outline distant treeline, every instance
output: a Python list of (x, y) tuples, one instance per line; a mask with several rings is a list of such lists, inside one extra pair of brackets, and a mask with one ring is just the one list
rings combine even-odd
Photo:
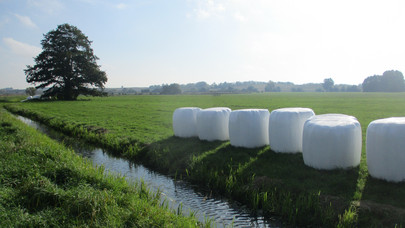
[[(182, 84), (173, 83), (171, 84), (153, 85), (148, 87), (137, 87), (105, 88), (104, 91), (111, 95), (118, 95), (135, 94), (139, 95), (144, 94), (222, 94), (252, 93), (271, 92), (401, 92), (405, 91), (405, 83), (403, 75), (400, 71), (394, 70), (384, 71), (383, 75), (375, 75), (367, 77), (362, 84), (357, 85), (335, 84), (332, 78), (328, 78), (324, 79), (323, 83), (310, 83), (299, 85), (297, 85), (291, 82), (276, 82), (272, 81), (264, 82), (251, 81), (239, 82), (228, 82), (208, 84), (209, 83), (203, 81), (194, 83)], [(0, 89), (0, 95), (15, 94), (26, 94), (30, 90), (22, 90), (10, 88)], [(37, 90), (35, 94), (41, 94), (42, 90)]]
[(361, 92), (361, 85), (333, 85), (325, 89), (324, 87), (324, 83), (312, 83), (297, 85), (291, 82), (272, 82), (274, 81), (264, 82), (251, 81), (241, 82), (225, 82), (217, 84), (216, 83), (210, 84), (203, 81), (202, 82), (183, 84), (182, 85), (174, 83), (169, 85), (166, 84), (162, 85), (154, 85), (142, 90), (141, 93), (158, 94), (215, 94), (226, 94), (249, 93), (274, 92), (350, 92)]
[(400, 71), (393, 70), (383, 72), (383, 75), (375, 75), (366, 78), (362, 84), (356, 85), (349, 85), (341, 84), (335, 85), (333, 79), (329, 78), (324, 79), (323, 83), (310, 83), (299, 85), (297, 85), (291, 82), (273, 82), (275, 81), (263, 82), (250, 81), (242, 82), (235, 82), (231, 83), (227, 82), (209, 84), (203, 81), (202, 82), (192, 83), (180, 85), (175, 83), (171, 84), (155, 85), (151, 86), (147, 89), (143, 89), (140, 93), (159, 94), (210, 94), (233, 93), (249, 93), (272, 92), (363, 92), (401, 92), (405, 91), (405, 83), (403, 75)]
[(256, 93), (267, 92), (362, 92), (361, 85), (334, 85), (332, 79), (332, 85), (325, 86), (324, 83), (310, 83), (299, 85), (297, 85), (291, 82), (272, 82), (274, 81), (264, 82), (251, 81), (241, 82), (225, 82), (217, 84), (216, 83), (210, 84), (203, 81), (201, 82), (185, 84), (179, 84), (175, 83), (171, 84), (155, 85), (143, 88), (136, 87), (130, 88), (106, 88), (105, 90), (109, 95), (139, 94), (137, 95), (146, 94), (211, 94), (215, 95), (220, 94)]

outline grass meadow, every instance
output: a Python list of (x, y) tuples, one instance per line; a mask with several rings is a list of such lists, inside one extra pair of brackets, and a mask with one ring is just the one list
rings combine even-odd
[[(66, 133), (84, 138), (90, 142), (109, 148), (130, 159), (137, 160), (153, 168), (178, 178), (183, 178), (219, 193), (246, 203), (253, 209), (261, 210), (265, 213), (279, 215), (290, 224), (300, 225), (353, 226), (393, 226), (397, 224), (405, 224), (405, 183), (394, 184), (372, 178), (368, 175), (365, 150), (366, 129), (370, 122), (377, 119), (396, 116), (405, 116), (405, 93), (264, 93), (258, 94), (224, 95), (219, 96), (205, 95), (153, 96), (121, 96), (97, 98), (82, 97), (77, 101), (57, 101), (47, 102), (5, 103), (5, 107), (9, 110), (40, 121)], [(196, 138), (182, 139), (173, 136), (172, 125), (172, 114), (177, 107), (228, 107), (232, 109), (263, 108), (271, 110), (288, 107), (303, 107), (312, 108), (316, 114), (339, 113), (355, 116), (362, 125), (363, 147), (361, 163), (359, 167), (346, 170), (320, 171), (305, 166), (301, 154), (275, 154), (268, 146), (255, 149), (245, 149), (232, 147), (228, 142), (202, 142)]]

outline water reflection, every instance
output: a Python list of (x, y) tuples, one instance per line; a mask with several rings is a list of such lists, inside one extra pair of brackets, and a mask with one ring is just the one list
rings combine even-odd
[(221, 198), (211, 196), (209, 192), (199, 191), (195, 191), (196, 187), (180, 180), (175, 180), (166, 176), (150, 170), (142, 165), (134, 163), (124, 159), (111, 156), (103, 150), (84, 143), (79, 140), (64, 136), (64, 135), (51, 129), (46, 126), (21, 116), (17, 116), (20, 120), (52, 138), (70, 147), (78, 154), (91, 160), (95, 166), (104, 166), (107, 172), (118, 173), (123, 176), (129, 181), (138, 181), (141, 179), (154, 191), (160, 190), (162, 194), (162, 199), (169, 203), (169, 207), (175, 210), (181, 205), (185, 214), (189, 214), (190, 211), (197, 212), (196, 215), (200, 222), (204, 222), (208, 217), (214, 220), (215, 224), (219, 227), (229, 226), (240, 227), (279, 227), (281, 223), (273, 220), (271, 222), (260, 216), (251, 215), (246, 208), (234, 202), (233, 203)]

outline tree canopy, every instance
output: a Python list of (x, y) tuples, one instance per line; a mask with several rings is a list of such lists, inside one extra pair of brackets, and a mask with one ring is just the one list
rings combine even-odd
[(325, 79), (324, 80), (324, 81), (322, 85), (323, 87), (326, 92), (330, 92), (332, 91), (334, 86), (334, 82), (332, 78), (327, 78)]
[(37, 89), (41, 88), (45, 88), (43, 96), (52, 96), (64, 100), (76, 100), (79, 94), (86, 95), (99, 96), (104, 94), (102, 91), (107, 80), (106, 72), (100, 70), (100, 66), (95, 62), (99, 59), (94, 54), (91, 45), (92, 41), (89, 41), (87, 37), (76, 27), (68, 24), (63, 24), (58, 26), (56, 30), (52, 30), (46, 34), (44, 34), (44, 38), (41, 42), (43, 51), (38, 56), (34, 58), (35, 62), (35, 66), (28, 66), (25, 70), (26, 78), (27, 82), (35, 84)]
[(168, 85), (163, 85), (162, 88), (161, 94), (167, 94), (172, 95), (177, 94), (181, 94), (181, 92), (182, 92), (179, 84), (175, 83)]
[(363, 82), (362, 86), (364, 92), (400, 92), (405, 91), (405, 83), (403, 75), (400, 71), (392, 70), (388, 71), (384, 71), (383, 75), (375, 75), (367, 77)]
[(32, 87), (27, 87), (29, 88), (26, 88), (25, 92), (27, 95), (34, 96), (36, 92), (36, 88)]

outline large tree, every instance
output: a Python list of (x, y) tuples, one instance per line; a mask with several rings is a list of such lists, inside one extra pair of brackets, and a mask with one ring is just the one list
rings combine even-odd
[(325, 79), (324, 80), (324, 81), (322, 85), (323, 87), (326, 92), (330, 92), (332, 91), (334, 86), (334, 82), (332, 78), (327, 78)]
[(66, 100), (75, 100), (80, 94), (85, 95), (99, 96), (104, 94), (102, 91), (107, 80), (106, 72), (100, 70), (100, 66), (95, 62), (99, 59), (94, 54), (90, 46), (92, 42), (76, 27), (68, 24), (63, 24), (58, 26), (56, 30), (53, 30), (44, 35), (44, 39), (41, 42), (43, 51), (38, 56), (34, 58), (36, 64), (33, 66), (28, 66), (25, 70), (26, 78), (27, 82), (35, 84), (37, 89), (42, 88), (47, 88), (44, 92), (43, 96), (51, 96)]
[(401, 92), (405, 91), (405, 83), (403, 74), (399, 71), (395, 70), (391, 70), (389, 71), (385, 71), (382, 76), (380, 75), (376, 75), (368, 77), (364, 80), (362, 85), (364, 93), (365, 92)]

